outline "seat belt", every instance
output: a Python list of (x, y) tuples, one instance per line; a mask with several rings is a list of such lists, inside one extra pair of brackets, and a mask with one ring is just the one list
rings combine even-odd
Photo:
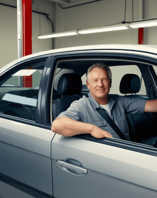
[(121, 139), (126, 140), (127, 140), (126, 136), (124, 135), (113, 121), (107, 113), (105, 109), (97, 108), (99, 109), (96, 109), (98, 112), (106, 121), (111, 127), (119, 136)]

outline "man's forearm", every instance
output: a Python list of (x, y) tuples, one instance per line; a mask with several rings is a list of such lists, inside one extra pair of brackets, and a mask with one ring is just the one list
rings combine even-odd
[(157, 112), (157, 99), (153, 100), (148, 100), (146, 103), (145, 108), (145, 112)]
[(64, 136), (71, 136), (81, 134), (90, 134), (95, 126), (91, 124), (81, 122), (77, 121), (74, 120), (66, 117), (59, 117), (61, 118), (57, 118), (52, 124), (52, 128), (51, 128), (53, 132), (60, 134)]

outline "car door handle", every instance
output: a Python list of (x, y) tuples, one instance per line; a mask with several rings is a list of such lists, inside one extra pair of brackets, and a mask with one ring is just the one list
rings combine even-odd
[(89, 172), (87, 170), (79, 166), (74, 165), (70, 163), (68, 163), (64, 161), (58, 160), (57, 163), (59, 167), (66, 171), (71, 173), (79, 175), (77, 174), (86, 174)]

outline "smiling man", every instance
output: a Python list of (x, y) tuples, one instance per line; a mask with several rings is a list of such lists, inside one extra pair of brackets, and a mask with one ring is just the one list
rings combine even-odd
[(110, 89), (112, 80), (112, 76), (111, 71), (108, 66), (101, 63), (97, 63), (88, 68), (87, 75), (87, 86), (90, 91), (88, 97), (84, 96), (80, 99), (73, 102), (69, 108), (64, 112), (63, 112), (56, 118), (52, 124), (52, 131), (53, 131), (64, 136), (71, 136), (81, 134), (90, 134), (96, 138), (102, 138), (106, 137), (111, 138), (120, 138), (119, 134), (118, 134), (98, 112), (97, 109), (102, 109), (106, 111), (108, 115), (124, 136), (128, 140), (130, 140), (129, 133), (129, 129), (126, 116), (127, 113), (135, 114), (139, 113), (148, 112), (157, 112), (157, 100), (147, 101), (139, 99), (131, 99), (127, 97), (111, 94), (109, 94)]
[[(88, 89), (89, 89), (91, 94), (93, 97), (98, 103), (103, 105), (107, 105), (108, 101), (108, 94), (110, 90), (111, 84), (111, 72), (107, 71), (107, 70), (96, 67), (91, 70), (89, 70), (90, 72), (90, 79), (89, 76), (89, 71), (88, 74), (87, 81), (86, 81)], [(108, 74), (109, 72), (110, 74), (110, 75)], [(96, 64), (99, 65), (101, 64)]]

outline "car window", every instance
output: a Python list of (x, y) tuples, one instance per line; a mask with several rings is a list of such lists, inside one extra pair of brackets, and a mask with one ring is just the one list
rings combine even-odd
[(86, 83), (86, 73), (81, 77), (82, 83), (82, 91), (87, 91), (88, 89)]
[(34, 69), (23, 69), (16, 72), (17, 73), (12, 74), (12, 76), (1, 85), (4, 87), (21, 87), (20, 80), (21, 76), (23, 79), (23, 77), (28, 79), (28, 81), (32, 84), (26, 83), (28, 84), (24, 87), (37, 88), (39, 88), (40, 81), (42, 73), (42, 69), (32, 70)]
[(121, 94), (119, 88), (122, 77), (126, 74), (134, 74), (138, 75), (141, 80), (141, 88), (139, 92), (136, 94), (145, 95), (146, 95), (146, 91), (142, 75), (139, 69), (136, 65), (128, 65), (124, 66), (114, 66), (110, 67), (112, 74), (112, 85), (110, 91), (111, 94), (115, 94), (124, 95), (122, 94)]
[(157, 74), (157, 66), (153, 66), (155, 65), (152, 66), (156, 74)]
[(14, 69), (13, 69), (2, 76), (2, 79), (0, 83), (1, 84), (0, 89), (0, 113), (18, 117), (27, 119), (31, 120), (35, 120), (35, 112), (37, 104), (38, 94), (41, 78), (45, 63), (46, 59), (40, 61), (34, 62), (28, 62), (24, 64), (19, 65)]
[[(112, 85), (110, 90), (110, 94), (115, 94), (124, 95), (122, 94), (121, 94), (119, 90), (120, 82), (122, 78), (125, 74), (134, 74), (138, 75), (141, 80), (141, 88), (139, 92), (137, 93), (141, 95), (146, 95), (146, 91), (145, 86), (142, 75), (139, 69), (136, 65), (128, 65), (126, 66), (114, 66), (110, 67), (112, 74)], [(87, 91), (86, 80), (86, 74), (84, 74), (81, 79), (82, 79), (82, 91)]]

